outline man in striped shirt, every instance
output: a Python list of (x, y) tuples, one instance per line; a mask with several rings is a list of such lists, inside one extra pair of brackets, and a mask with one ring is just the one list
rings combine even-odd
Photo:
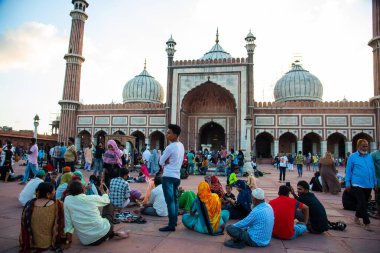
[(227, 226), (227, 233), (231, 236), (231, 240), (226, 241), (224, 244), (225, 246), (233, 248), (243, 248), (247, 245), (253, 247), (260, 247), (267, 246), (271, 240), (274, 223), (274, 213), (272, 207), (267, 203), (265, 201), (264, 191), (259, 188), (252, 191), (252, 199), (255, 206), (247, 217), (240, 221), (232, 225)]

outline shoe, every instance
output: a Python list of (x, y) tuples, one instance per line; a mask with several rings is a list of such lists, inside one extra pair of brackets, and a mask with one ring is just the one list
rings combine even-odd
[(175, 231), (175, 227), (166, 226), (158, 229), (160, 230), (158, 231), (164, 232), (168, 232)]
[(232, 240), (227, 240), (229, 241), (225, 241), (224, 244), (227, 247), (239, 249), (241, 249), (245, 247), (245, 244), (243, 242), (239, 242)]
[(354, 223), (358, 225), (361, 225), (361, 223), (358, 217), (355, 217), (354, 219)]
[(370, 226), (370, 224), (365, 224), (364, 227), (365, 230), (371, 232), (373, 231)]

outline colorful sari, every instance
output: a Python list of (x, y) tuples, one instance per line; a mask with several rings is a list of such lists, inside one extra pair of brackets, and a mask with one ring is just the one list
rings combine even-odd
[(221, 203), (219, 198), (217, 194), (211, 193), (209, 185), (205, 182), (201, 182), (198, 187), (198, 197), (194, 201), (191, 210), (190, 214), (184, 214), (182, 218), (183, 224), (188, 228), (197, 232), (212, 235), (219, 235), (223, 234), (224, 229), (229, 217), (229, 211), (221, 211)]
[(212, 193), (216, 193), (219, 197), (219, 198), (223, 198), (224, 196), (224, 191), (223, 187), (220, 182), (217, 176), (211, 175), (210, 178), (211, 183), (210, 184), (210, 188)]
[(180, 195), (178, 199), (179, 208), (188, 211), (190, 211), (194, 201), (196, 198), (197, 197), (195, 193), (194, 192), (189, 190), (182, 193), (180, 193)]
[[(31, 252), (33, 242), (32, 223), (31, 225), (32, 216), (34, 209), (34, 204), (37, 199), (35, 198), (26, 203), (22, 213), (21, 222), (21, 230), (19, 238), (20, 250), (19, 252)], [(64, 215), (63, 202), (60, 201), (55, 199), (56, 211), (54, 224), (52, 228), (52, 237), (51, 248), (59, 248), (64, 241), (65, 236), (64, 231), (65, 222), (64, 219)]]

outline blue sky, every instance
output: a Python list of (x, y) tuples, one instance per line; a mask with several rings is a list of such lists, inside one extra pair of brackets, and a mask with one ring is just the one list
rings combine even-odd
[[(177, 45), (176, 60), (198, 59), (214, 45), (216, 28), (219, 27), (221, 46), (234, 57), (246, 57), (245, 43), (244, 39), (250, 28), (256, 37), (255, 66), (255, 100), (260, 101), (273, 101), (273, 89), (277, 80), (288, 71), (295, 55), (301, 55), (303, 67), (319, 78), (324, 86), (324, 100), (329, 101), (341, 100), (345, 95), (346, 99), (367, 101), (373, 94), (372, 51), (367, 44), (372, 37), (371, 0), (276, 0), (270, 1), (248, 0), (189, 0), (185, 1), (163, 0), (145, 0), (135, 1), (113, 0), (101, 1), (89, 0), (88, 19), (86, 23), (83, 54), (86, 60), (82, 66), (81, 99), (83, 103), (105, 103), (122, 101), (122, 90), (125, 83), (141, 72), (146, 58), (148, 72), (166, 88), (166, 62), (165, 43), (172, 33)], [(60, 110), (57, 102), (62, 96), (65, 66), (64, 55), (67, 51), (71, 20), (69, 14), (72, 7), (71, 0), (0, 0), (0, 92), (3, 96), (2, 103), (9, 105), (9, 110), (0, 110), (0, 125), (12, 126), (16, 129), (33, 129), (33, 116), (39, 113), (41, 120), (40, 133), (49, 132), (49, 123)]]

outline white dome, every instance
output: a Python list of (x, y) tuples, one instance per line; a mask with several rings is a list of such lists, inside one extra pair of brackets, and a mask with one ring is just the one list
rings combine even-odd
[(139, 102), (162, 103), (164, 95), (163, 93), (163, 89), (159, 82), (154, 79), (145, 69), (142, 72), (134, 78), (127, 82), (123, 90), (123, 103), (134, 102)]
[(275, 101), (290, 101), (301, 100), (322, 101), (323, 87), (320, 81), (317, 77), (305, 70), (297, 62), (293, 64), (292, 69), (288, 72), (279, 80), (277, 82), (274, 89), (274, 93)]

